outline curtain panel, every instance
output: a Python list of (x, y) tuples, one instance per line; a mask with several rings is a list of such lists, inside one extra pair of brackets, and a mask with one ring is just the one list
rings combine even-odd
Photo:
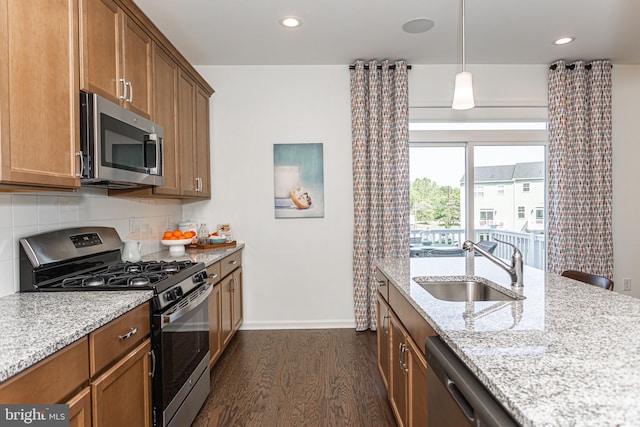
[(611, 64), (607, 59), (588, 63), (581, 61), (570, 64), (558, 61), (551, 65), (549, 75), (549, 212), (548, 239), (548, 269), (556, 274), (570, 268), (612, 278), (613, 272), (612, 208), (612, 181)]
[(375, 258), (392, 257), (409, 258), (409, 223), (408, 100), (408, 76), (407, 65), (403, 60), (391, 65), (386, 60), (379, 64), (374, 60), (366, 63), (358, 60), (351, 71), (352, 154), (354, 209), (354, 246), (353, 257), (356, 330), (360, 331), (369, 329), (376, 330), (376, 303), (377, 283), (375, 279)]

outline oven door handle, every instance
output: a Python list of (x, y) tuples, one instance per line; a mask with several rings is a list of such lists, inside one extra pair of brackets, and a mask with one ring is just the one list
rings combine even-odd
[(201, 303), (205, 302), (212, 291), (213, 286), (210, 282), (205, 282), (202, 286), (197, 295), (192, 296), (192, 300), (191, 298), (186, 305), (170, 314), (162, 314), (162, 324), (161, 328), (163, 328), (167, 325), (172, 323), (179, 319), (188, 313), (199, 307)]

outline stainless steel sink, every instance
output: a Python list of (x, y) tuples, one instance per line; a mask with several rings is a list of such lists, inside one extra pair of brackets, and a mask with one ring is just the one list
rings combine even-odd
[(474, 280), (460, 280), (434, 281), (420, 280), (420, 278), (413, 278), (417, 283), (434, 297), (441, 300), (450, 301), (513, 301), (519, 299), (497, 290), (484, 283)]

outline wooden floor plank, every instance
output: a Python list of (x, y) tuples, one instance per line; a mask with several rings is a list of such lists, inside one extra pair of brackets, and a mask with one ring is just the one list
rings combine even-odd
[(211, 393), (192, 426), (199, 427), (297, 427), (301, 426), (326, 427), (396, 427), (376, 362), (376, 334), (370, 331), (359, 332), (349, 329), (322, 330), (239, 331), (213, 368), (211, 374)]

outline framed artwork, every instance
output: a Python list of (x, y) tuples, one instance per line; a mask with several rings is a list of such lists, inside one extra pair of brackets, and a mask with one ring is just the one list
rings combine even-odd
[(323, 150), (323, 143), (294, 143), (292, 144), (274, 144), (274, 196), (275, 218), (324, 218)]

